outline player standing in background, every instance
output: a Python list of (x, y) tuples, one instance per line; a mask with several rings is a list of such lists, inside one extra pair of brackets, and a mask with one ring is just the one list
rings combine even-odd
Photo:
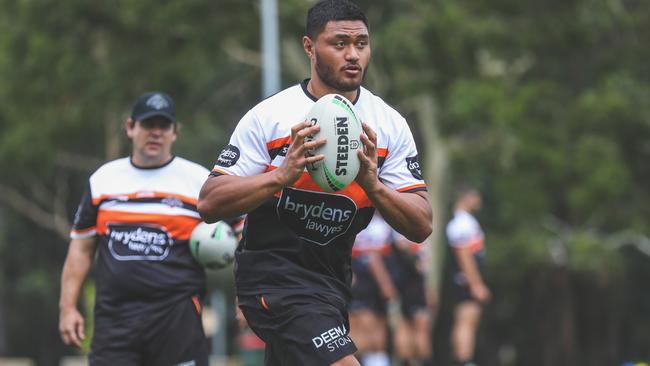
[(430, 248), (425, 243), (421, 244), (412, 242), (397, 232), (393, 232), (393, 243), (391, 253), (387, 260), (387, 264), (400, 299), (401, 317), (394, 331), (394, 347), (396, 358), (401, 361), (400, 366), (433, 366), (432, 336), (432, 313), (437, 305), (437, 297), (432, 288), (427, 285), (426, 277), (431, 266)]
[[(239, 304), (250, 326), (266, 343), (265, 365), (360, 365), (353, 355), (357, 349), (349, 336), (348, 307), (351, 277), (351, 250), (357, 233), (368, 225), (376, 208), (390, 225), (412, 240), (422, 242), (432, 231), (432, 214), (418, 162), (417, 150), (410, 130), (404, 118), (382, 100), (361, 86), (370, 58), (370, 37), (366, 16), (355, 4), (347, 0), (329, 0), (316, 3), (308, 12), (303, 47), (311, 63), (311, 77), (264, 100), (245, 114), (234, 131), (229, 144), (218, 157), (210, 179), (204, 184), (199, 201), (199, 210), (206, 222), (248, 213), (243, 240), (236, 253), (235, 278)], [(360, 161), (360, 172), (350, 186), (336, 193), (326, 193), (316, 185), (305, 169), (306, 164), (322, 160), (324, 155), (306, 156), (308, 151), (324, 144), (325, 140), (306, 141), (306, 137), (314, 134), (320, 129), (304, 119), (317, 99), (329, 93), (340, 93), (353, 103), (356, 113), (364, 123), (360, 149), (356, 151)]]
[(452, 277), (455, 301), (454, 322), (451, 335), (451, 339), (456, 365), (469, 366), (475, 366), (473, 362), (477, 329), (480, 321), (482, 304), (486, 303), (491, 299), (491, 294), (483, 279), (482, 272), (482, 264), (485, 253), (484, 242), (484, 234), (478, 222), (472, 214), (479, 210), (482, 202), (480, 194), (475, 188), (463, 187), (457, 191), (454, 207), (454, 216), (447, 226), (446, 231), (449, 243), (453, 250), (454, 255)]
[(388, 328), (387, 317), (387, 302), (396, 298), (397, 292), (384, 262), (384, 258), (390, 251), (392, 228), (383, 220), (379, 214), (375, 214), (368, 226), (357, 235), (352, 251), (352, 269), (354, 277), (352, 284), (352, 299), (349, 306), (350, 324), (350, 335), (358, 349), (362, 366), (387, 366), (391, 363), (387, 353)]
[(160, 365), (208, 365), (208, 344), (203, 331), (199, 298), (205, 292), (206, 280), (204, 269), (191, 257), (188, 241), (192, 231), (201, 220), (196, 207), (200, 189), (209, 173), (207, 169), (171, 153), (179, 128), (172, 99), (162, 92), (150, 92), (139, 97), (126, 124), (126, 133), (132, 144), (131, 156), (108, 162), (92, 174), (75, 216), (66, 260), (62, 271), (60, 305), (60, 334), (65, 344), (78, 347), (84, 339), (84, 319), (77, 308), (80, 291), (94, 260), (95, 252), (99, 250), (95, 272), (96, 289), (94, 334), (89, 359), (90, 366), (110, 365), (131, 366)]

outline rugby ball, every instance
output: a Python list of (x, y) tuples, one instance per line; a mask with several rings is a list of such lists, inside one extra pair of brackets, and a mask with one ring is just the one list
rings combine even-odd
[(203, 222), (199, 223), (192, 231), (189, 244), (191, 253), (196, 261), (205, 267), (212, 269), (218, 269), (226, 267), (233, 262), (235, 250), (237, 246), (237, 239), (230, 225), (223, 221), (210, 224)]
[(305, 118), (313, 124), (320, 126), (320, 131), (310, 137), (316, 139), (325, 138), (325, 144), (308, 152), (313, 155), (324, 154), (324, 159), (315, 163), (307, 165), (307, 169), (311, 177), (319, 187), (328, 192), (335, 192), (343, 189), (353, 182), (359, 172), (360, 162), (356, 151), (363, 147), (359, 137), (363, 131), (361, 123), (354, 110), (353, 104), (343, 96), (336, 94), (327, 94), (319, 99), (313, 106)]

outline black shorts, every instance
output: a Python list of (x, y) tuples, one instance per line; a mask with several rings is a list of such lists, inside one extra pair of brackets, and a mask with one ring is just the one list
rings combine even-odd
[(350, 313), (352, 313), (363, 310), (369, 310), (378, 315), (386, 315), (387, 311), (387, 304), (376, 281), (367, 267), (353, 261), (352, 266), (355, 276), (355, 280), (351, 288), (352, 298), (349, 308)]
[(402, 277), (403, 281), (397, 284), (397, 288), (401, 299), (401, 310), (403, 317), (412, 321), (416, 313), (427, 308), (425, 293), (425, 282), (424, 277), (420, 274), (413, 273), (408, 277)]
[(424, 276), (418, 272), (415, 266), (415, 262), (409, 257), (405, 257), (394, 250), (387, 260), (387, 265), (392, 279), (397, 289), (401, 301), (401, 313), (407, 319), (412, 320), (416, 313), (421, 310), (426, 309), (427, 305), (426, 303), (425, 290), (426, 285)]
[(239, 305), (251, 329), (266, 343), (265, 356), (265, 366), (300, 366), (304, 365), (315, 366), (327, 366), (344, 357), (355, 353), (357, 349), (349, 335), (349, 324), (344, 304), (333, 304), (318, 300), (316, 297), (293, 294), (266, 293), (254, 296), (238, 295)]
[(454, 303), (457, 304), (468, 301), (476, 301), (472, 296), (468, 286), (466, 285), (460, 285), (456, 283), (455, 282), (452, 286), (453, 296)]
[(200, 306), (197, 297), (187, 297), (186, 299), (162, 311), (152, 314), (145, 319), (111, 320), (106, 316), (102, 316), (96, 323), (88, 365), (95, 366), (113, 365), (128, 366), (168, 365), (207, 366), (209, 351), (208, 343), (204, 333), (201, 321)]
[(455, 304), (457, 304), (468, 301), (472, 301), (477, 302), (472, 295), (463, 273), (459, 271), (452, 274), (452, 297)]

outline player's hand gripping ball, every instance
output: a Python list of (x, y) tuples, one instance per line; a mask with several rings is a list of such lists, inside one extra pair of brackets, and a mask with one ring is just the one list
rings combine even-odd
[(310, 138), (316, 139), (325, 138), (325, 144), (308, 152), (313, 155), (324, 154), (324, 159), (315, 163), (307, 165), (307, 169), (311, 177), (319, 187), (328, 192), (335, 192), (343, 189), (353, 182), (359, 172), (360, 162), (356, 151), (362, 146), (359, 136), (363, 133), (361, 122), (354, 111), (353, 104), (344, 97), (337, 94), (328, 94), (318, 99), (305, 118), (314, 125), (320, 125), (320, 131)]
[(203, 222), (199, 223), (193, 230), (189, 242), (191, 252), (196, 261), (202, 265), (210, 269), (218, 269), (226, 267), (233, 262), (235, 250), (237, 246), (237, 239), (230, 225), (223, 221), (210, 224)]

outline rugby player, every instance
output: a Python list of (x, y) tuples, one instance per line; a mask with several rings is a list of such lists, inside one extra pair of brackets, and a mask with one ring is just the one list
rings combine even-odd
[[(262, 101), (243, 116), (226, 146), (217, 159), (211, 175), (202, 188), (197, 209), (207, 222), (248, 213), (242, 243), (236, 252), (235, 277), (239, 305), (250, 327), (266, 342), (265, 365), (360, 365), (354, 356), (356, 348), (349, 336), (348, 307), (351, 277), (351, 250), (356, 234), (368, 225), (376, 208), (389, 224), (412, 241), (421, 242), (432, 232), (432, 213), (418, 161), (418, 154), (411, 132), (404, 118), (380, 98), (361, 86), (371, 57), (370, 35), (366, 16), (357, 5), (348, 0), (325, 0), (317, 3), (308, 10), (305, 35), (302, 39), (303, 48), (310, 61), (311, 77)], [(323, 159), (322, 155), (306, 155), (309, 150), (325, 144), (324, 140), (305, 140), (320, 129), (303, 119), (317, 99), (329, 93), (339, 93), (351, 101), (357, 114), (364, 123), (360, 139), (362, 146), (357, 152), (362, 167), (352, 185), (336, 193), (327, 193), (318, 187), (305, 170), (306, 165)]]
[(477, 189), (470, 187), (460, 187), (457, 192), (454, 207), (454, 216), (448, 224), (446, 230), (449, 244), (453, 251), (452, 282), (455, 306), (454, 311), (454, 323), (452, 329), (451, 342), (457, 366), (476, 366), (473, 361), (477, 331), (481, 317), (482, 305), (488, 302), (491, 297), (491, 293), (484, 281), (482, 273), (482, 265), (485, 254), (484, 241), (484, 234), (479, 223), (472, 214), (480, 209), (482, 201), (481, 196)]

